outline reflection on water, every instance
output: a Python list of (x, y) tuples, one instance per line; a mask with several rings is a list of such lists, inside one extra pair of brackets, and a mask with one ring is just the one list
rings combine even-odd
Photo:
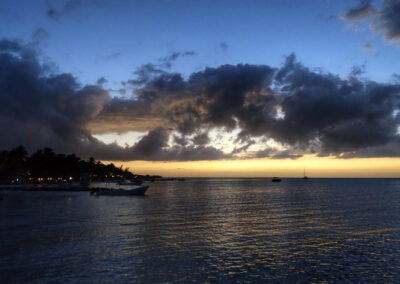
[(0, 282), (50, 281), (99, 281), (184, 282), (188, 281), (209, 282), (221, 281), (234, 282), (273, 280), (280, 282), (331, 280), (376, 281), (400, 281), (400, 180), (324, 179), (287, 179), (280, 183), (271, 183), (269, 179), (190, 179), (183, 182), (157, 182), (152, 184), (145, 197), (94, 197), (85, 192), (74, 193), (34, 192), (6, 192), (0, 203)]

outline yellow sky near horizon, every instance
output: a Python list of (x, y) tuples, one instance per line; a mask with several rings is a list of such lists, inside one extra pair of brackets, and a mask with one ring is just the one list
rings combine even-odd
[(165, 162), (131, 161), (125, 162), (113, 161), (115, 165), (120, 166), (129, 167), (131, 171), (137, 174), (141, 174), (160, 175), (166, 177), (270, 177), (274, 176), (285, 177), (301, 177), (303, 174), (303, 169), (306, 168), (306, 175), (312, 177), (363, 177), (361, 178), (387, 177), (400, 178), (400, 158), (364, 158), (342, 159), (327, 157), (318, 157), (309, 155), (296, 160), (284, 159), (280, 160), (264, 159), (238, 160), (199, 161), (177, 162)]

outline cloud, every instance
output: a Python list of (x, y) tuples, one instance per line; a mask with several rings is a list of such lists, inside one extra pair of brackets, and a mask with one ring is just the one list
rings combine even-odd
[(364, 51), (372, 53), (376, 55), (378, 54), (378, 52), (376, 48), (371, 44), (370, 43), (366, 43), (363, 48)]
[(115, 144), (109, 145), (105, 149), (103, 145), (97, 143), (93, 146), (100, 145), (102, 146), (97, 149), (92, 149), (92, 153), (107, 160), (119, 160), (123, 161), (136, 160), (168, 161), (180, 161), (203, 160), (213, 160), (226, 158), (230, 158), (222, 152), (222, 151), (210, 146), (198, 146), (192, 145), (188, 146), (176, 145), (169, 147), (168, 143), (170, 135), (169, 130), (163, 127), (157, 127), (146, 134), (135, 144), (133, 146), (124, 148), (120, 147)]
[(141, 85), (149, 81), (157, 76), (163, 75), (167, 75), (168, 73), (166, 70), (171, 68), (173, 64), (178, 58), (182, 57), (193, 56), (198, 55), (193, 51), (185, 51), (181, 52), (174, 52), (167, 56), (158, 59), (159, 64), (148, 63), (140, 66), (134, 71), (135, 78), (124, 82), (130, 85), (135, 86)]
[(148, 64), (144, 64), (137, 68), (135, 72), (134, 71), (135, 78), (127, 81), (126, 83), (127, 83), (134, 86), (137, 85), (141, 85), (145, 83), (156, 76), (162, 74), (166, 74), (166, 71), (155, 65), (151, 63), (146, 63)]
[(123, 50), (120, 50), (113, 52), (109, 54), (104, 55), (100, 55), (96, 56), (96, 60), (98, 60), (111, 61), (116, 59), (120, 57), (124, 54), (124, 52)]
[(209, 139), (208, 133), (199, 133), (195, 135), (192, 140), (193, 144), (198, 145), (205, 145), (209, 143), (210, 141), (210, 137)]
[[(185, 137), (212, 129), (224, 129), (228, 131), (238, 128), (242, 131), (238, 135), (245, 141), (254, 137), (268, 137), (288, 148), (299, 149), (297, 153), (291, 153), (291, 159), (304, 152), (338, 156), (344, 153), (356, 152), (362, 149), (379, 147), (388, 143), (398, 143), (397, 128), (399, 124), (399, 117), (391, 115), (399, 106), (399, 96), (400, 86), (396, 84), (389, 85), (368, 81), (362, 81), (353, 76), (363, 73), (363, 66), (353, 67), (352, 76), (346, 79), (327, 73), (315, 72), (305, 67), (292, 55), (287, 57), (286, 62), (278, 69), (263, 65), (225, 65), (215, 68), (207, 68), (202, 71), (193, 73), (186, 80), (178, 74), (164, 72), (150, 78), (135, 90), (136, 99), (117, 107), (111, 101), (110, 106), (114, 106), (111, 116), (118, 114), (121, 106), (125, 107), (122, 112), (127, 120), (138, 120), (148, 114), (147, 123), (155, 123), (151, 127), (158, 125), (167, 125)], [(240, 152), (240, 146), (231, 155)], [(122, 124), (121, 132), (127, 131)], [(140, 115), (138, 109), (145, 110)]]
[(266, 148), (262, 150), (256, 152), (254, 156), (250, 156), (253, 158), (261, 158), (280, 159), (291, 159), (293, 160), (301, 158), (304, 155), (300, 154), (297, 154), (290, 150), (284, 150), (282, 151), (269, 148)]
[(173, 52), (169, 55), (161, 58), (159, 60), (161, 68), (162, 67), (167, 68), (171, 68), (174, 61), (175, 62), (178, 58), (182, 57), (195, 56), (196, 54), (196, 52), (192, 51), (184, 51), (182, 52)]
[(317, 151), (321, 155), (338, 155), (344, 152), (357, 151), (363, 148), (373, 147), (391, 142), (398, 141), (397, 128), (399, 122), (397, 117), (393, 117), (393, 111), (398, 108), (400, 85), (387, 85), (369, 81), (363, 82), (351, 77), (347, 81), (331, 74), (316, 73), (288, 58), (286, 64), (280, 71), (282, 75), (278, 73), (278, 82), (282, 84), (283, 98), (280, 104), (286, 117), (277, 123), (277, 128), (273, 129), (274, 135), (278, 140), (304, 148), (314, 149), (318, 147)]
[(347, 21), (352, 21), (356, 20), (363, 21), (370, 20), (370, 28), (374, 31), (382, 34), (386, 41), (391, 42), (396, 42), (400, 41), (400, 0), (382, 0), (382, 6), (378, 9), (372, 6), (371, 1), (361, 1), (359, 6), (355, 8), (349, 10), (341, 14), (341, 18)]
[(225, 42), (221, 42), (219, 45), (220, 50), (224, 52), (227, 52), (229, 48), (229, 45), (224, 41)]
[[(236, 146), (232, 151), (230, 154), (230, 155), (234, 155), (239, 154), (243, 152), (246, 152), (250, 147), (256, 143), (253, 139), (252, 139), (247, 138), (244, 142), (245, 142), (245, 144), (241, 146)], [(270, 148), (267, 149), (271, 150)], [(257, 155), (258, 154), (254, 155), (257, 156)], [(254, 157), (255, 156), (251, 157), (254, 158)], [(237, 140), (236, 142), (238, 142)]]
[(98, 85), (102, 85), (106, 83), (107, 81), (107, 79), (103, 77), (102, 77), (98, 79), (97, 82)]
[(341, 18), (351, 21), (358, 20), (364, 20), (369, 18), (377, 13), (377, 9), (373, 7), (370, 0), (361, 0), (358, 7), (352, 8), (341, 14)]
[(78, 9), (82, 6), (82, 2), (79, 0), (68, 0), (59, 8), (58, 9), (51, 6), (46, 10), (46, 16), (54, 20), (58, 20), (65, 15), (69, 14), (74, 11)]
[(400, 75), (395, 73), (393, 75), (392, 73), (392, 78), (398, 83), (400, 83)]
[(50, 35), (47, 30), (41, 27), (39, 27), (34, 31), (32, 35), (32, 39), (35, 44), (38, 44), (46, 40), (50, 37)]
[(373, 21), (371, 26), (374, 30), (382, 32), (384, 36), (387, 41), (400, 41), (400, 1), (396, 0), (383, 0), (382, 7), (379, 12), (377, 16)]
[(350, 75), (350, 76), (354, 76), (354, 77), (364, 74), (366, 72), (366, 68), (365, 64), (361, 64), (363, 65), (354, 65), (351, 70)]
[(101, 110), (103, 105), (110, 99), (107, 93), (96, 86), (81, 86), (71, 74), (47, 75), (48, 70), (45, 66), (40, 64), (34, 54), (21, 45), (13, 47), (14, 54), (7, 51), (3, 48), (6, 44), (0, 45), (0, 95), (0, 130), (6, 134), (0, 145), (7, 148), (19, 143), (26, 145), (31, 149), (40, 147), (48, 144), (49, 146), (58, 145), (65, 150), (71, 151), (79, 141), (90, 141), (92, 137), (85, 127), (86, 122), (98, 114)]
[(104, 6), (105, 1), (101, 0), (84, 0), (86, 1), (78, 0), (63, 0), (55, 1), (47, 0), (46, 3), (47, 3), (46, 16), (51, 19), (56, 21), (60, 21), (61, 19), (66, 17), (81, 9), (86, 5), (91, 7), (98, 8)]
[(4, 39), (0, 40), (0, 50), (6, 52), (20, 52), (24, 51), (24, 49), (21, 43), (17, 40), (9, 40)]
[[(296, 159), (305, 154), (314, 153), (321, 156), (332, 155), (338, 157), (377, 156), (400, 156), (398, 128), (400, 124), (400, 87), (399, 83), (383, 84), (352, 76), (344, 79), (332, 74), (314, 71), (302, 65), (291, 54), (279, 68), (263, 65), (240, 64), (209, 67), (185, 77), (180, 74), (158, 69), (151, 64), (143, 65), (128, 82), (133, 92), (133, 96), (113, 97), (101, 85), (104, 79), (93, 85), (82, 85), (76, 77), (67, 73), (58, 74), (41, 62), (34, 49), (15, 40), (0, 40), (0, 132), (4, 134), (0, 142), (0, 149), (8, 149), (20, 144), (26, 146), (30, 151), (46, 146), (53, 147), (57, 152), (76, 153), (84, 157), (94, 156), (98, 159), (119, 160), (198, 160), (260, 157)], [(142, 132), (143, 136), (131, 146), (123, 147), (116, 144), (106, 144), (95, 138), (94, 134), (115, 132), (124, 133), (132, 131)], [(224, 152), (213, 139), (210, 131), (217, 132), (222, 130), (232, 134), (235, 148)], [(267, 141), (272, 141), (281, 147), (272, 147)], [(255, 146), (263, 151), (254, 151)]]
[[(81, 85), (72, 74), (51, 74), (47, 68), (41, 64), (35, 52), (17, 41), (0, 40), (0, 131), (4, 134), (0, 142), (0, 148), (7, 149), (22, 144), (31, 151), (41, 147), (49, 146), (59, 151), (69, 153), (73, 152), (84, 157), (94, 156), (99, 159), (126, 160), (169, 160), (212, 159), (225, 157), (221, 151), (211, 147), (191, 145), (187, 147), (177, 146), (171, 147), (167, 146), (171, 131), (163, 127), (154, 127), (135, 144), (131, 147), (121, 147), (115, 144), (108, 145), (94, 138), (88, 128), (89, 122), (102, 113), (103, 115), (107, 113), (106, 107), (112, 102), (117, 105), (119, 111), (118, 100), (112, 100), (108, 92), (98, 85)], [(118, 117), (114, 118), (117, 122)]]

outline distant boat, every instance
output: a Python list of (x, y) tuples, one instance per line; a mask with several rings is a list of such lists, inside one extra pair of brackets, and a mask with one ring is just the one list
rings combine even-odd
[(273, 177), (271, 181), (274, 182), (281, 182), (281, 179), (277, 177)]
[(302, 179), (308, 179), (307, 175), (306, 177), (305, 167), (304, 169), (304, 173)]
[(144, 195), (149, 186), (140, 186), (142, 187), (137, 187), (129, 189), (124, 189), (118, 188), (120, 189), (104, 188), (95, 188), (91, 193), (92, 195), (97, 196), (103, 195), (110, 196), (125, 196), (140, 195)]

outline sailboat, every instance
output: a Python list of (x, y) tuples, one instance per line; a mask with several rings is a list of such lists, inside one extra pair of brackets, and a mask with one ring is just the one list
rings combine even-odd
[(305, 169), (304, 167), (304, 172), (302, 180), (303, 179), (308, 179), (308, 177), (306, 175)]

